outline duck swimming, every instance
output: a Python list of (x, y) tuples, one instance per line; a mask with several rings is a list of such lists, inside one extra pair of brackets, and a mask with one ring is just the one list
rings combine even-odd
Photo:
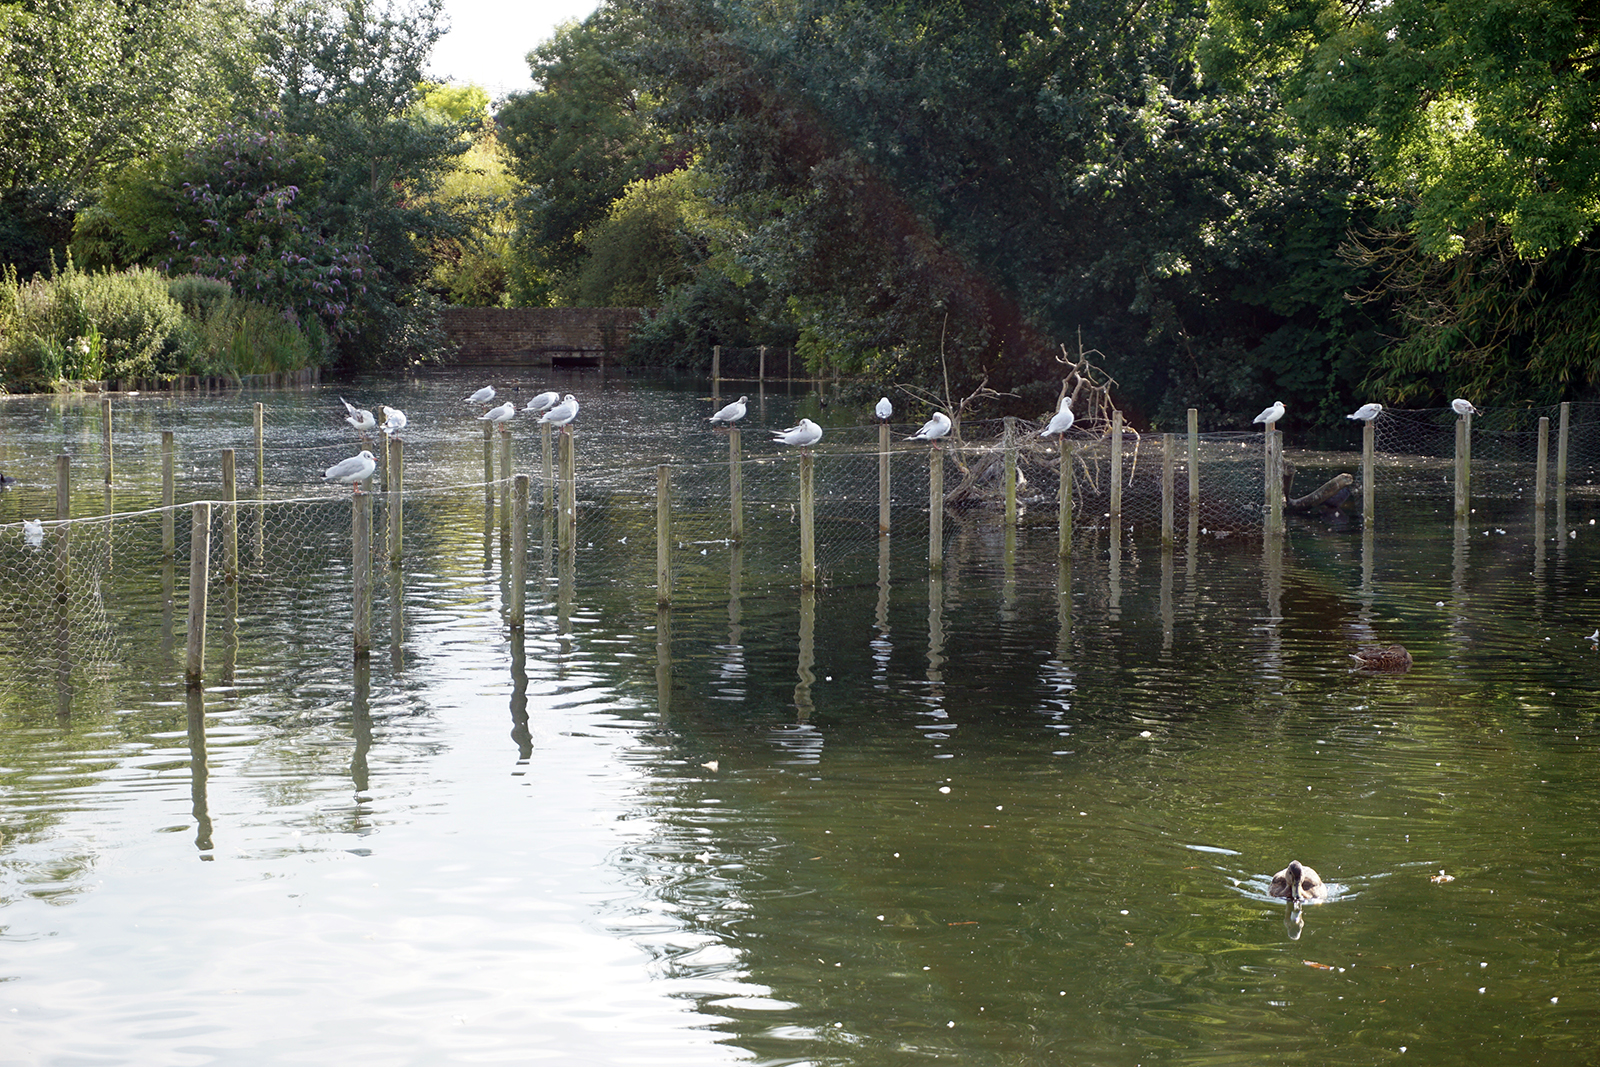
[(1362, 669), (1373, 671), (1403, 672), (1409, 670), (1413, 664), (1412, 656), (1404, 646), (1397, 644), (1386, 646), (1363, 646), (1351, 655), (1360, 665)]
[(1327, 898), (1327, 890), (1322, 880), (1315, 870), (1302, 865), (1298, 860), (1291, 860), (1287, 867), (1273, 875), (1269, 890), (1270, 897), (1285, 898), (1296, 904), (1306, 901), (1321, 902)]

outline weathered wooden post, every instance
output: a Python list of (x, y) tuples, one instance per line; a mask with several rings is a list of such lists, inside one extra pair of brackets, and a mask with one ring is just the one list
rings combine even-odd
[(495, 501), (494, 484), (494, 450), (493, 431), (494, 423), (486, 421), (484, 425), (484, 441), (483, 446), (485, 497), (486, 507), (492, 509)]
[(800, 484), (799, 518), (800, 538), (800, 576), (803, 590), (814, 588), (816, 584), (815, 546), (814, 535), (814, 502), (813, 457), (809, 451), (803, 451), (799, 462)]
[(574, 436), (569, 428), (560, 433), (560, 477), (559, 535), (562, 548), (570, 548), (574, 546), (576, 526), (575, 447)]
[(1064, 434), (1058, 436), (1059, 473), (1058, 490), (1058, 557), (1065, 560), (1071, 556), (1073, 533), (1072, 529), (1073, 465), (1075, 461), (1075, 448), (1069, 445)]
[(1174, 527), (1174, 469), (1175, 437), (1172, 433), (1162, 433), (1161, 502), (1161, 542), (1164, 548), (1170, 548), (1175, 542)]
[(1570, 402), (1561, 402), (1559, 410), (1557, 449), (1556, 486), (1558, 509), (1564, 509), (1567, 482)]
[(237, 526), (237, 495), (236, 454), (233, 448), (222, 450), (223, 503), (224, 507), (223, 526), (224, 568), (224, 580), (231, 583), (237, 581), (239, 569)]
[(1375, 474), (1375, 419), (1363, 421), (1362, 497), (1362, 506), (1363, 522), (1371, 522), (1373, 515), (1375, 492), (1374, 482)]
[(254, 406), (254, 427), (256, 451), (255, 474), (255, 497), (253, 541), (253, 558), (258, 569), (265, 566), (264, 532), (265, 510), (264, 504), (265, 484), (264, 441), (264, 405), (257, 401)]
[(362, 492), (352, 495), (352, 633), (354, 654), (358, 659), (367, 656), (371, 649), (371, 493)]
[(1017, 453), (1015, 423), (1015, 417), (1007, 416), (1004, 420), (1004, 436), (1003, 440), (1004, 456), (1004, 521), (1006, 526), (1015, 527), (1018, 520), (1017, 493)]
[(1187, 413), (1188, 455), (1188, 491), (1189, 507), (1192, 511), (1198, 507), (1200, 496), (1200, 472), (1198, 422), (1198, 412), (1196, 408), (1188, 408)]
[(720, 399), (720, 384), (721, 380), (720, 369), (720, 357), (721, 345), (713, 346), (711, 373), (713, 405)]
[(264, 486), (264, 405), (261, 401), (254, 404), (253, 418), (256, 452), (255, 481), (256, 487)]
[(211, 504), (200, 500), (192, 505), (191, 552), (188, 594), (188, 621), (185, 676), (186, 685), (191, 688), (201, 685), (203, 677), (209, 570), (209, 531)]
[(657, 544), (656, 577), (658, 607), (671, 604), (671, 568), (670, 564), (671, 534), (671, 494), (670, 465), (662, 464), (657, 466), (657, 525), (656, 534)]
[(1548, 487), (1548, 464), (1549, 420), (1548, 416), (1541, 416), (1538, 423), (1537, 449), (1536, 453), (1535, 504), (1537, 510), (1541, 512), (1547, 507)]
[(742, 497), (742, 448), (740, 430), (735, 426), (730, 426), (728, 433), (729, 440), (730, 488), (730, 537), (736, 543), (743, 540), (744, 532)]
[(508, 622), (512, 629), (521, 630), (525, 623), (525, 606), (528, 516), (529, 510), (529, 477), (525, 474), (516, 474), (512, 496), (513, 508), (511, 527), (511, 557)]
[(503, 431), (499, 433), (500, 439), (500, 497), (501, 519), (500, 526), (503, 537), (509, 535), (512, 482), (512, 435), (508, 432)]
[(1123, 416), (1120, 410), (1113, 410), (1110, 442), (1110, 522), (1114, 538), (1120, 540), (1122, 499), (1123, 435)]
[(767, 346), (762, 345), (758, 347), (758, 386), (764, 389), (766, 356)]
[(1470, 427), (1471, 414), (1458, 417), (1455, 428), (1454, 487), (1454, 516), (1457, 521), (1465, 519), (1470, 509), (1470, 492), (1468, 483)]
[(1265, 449), (1264, 479), (1267, 508), (1267, 533), (1282, 533), (1284, 526), (1283, 511), (1284, 499), (1282, 473), (1282, 441), (1274, 420), (1265, 424), (1263, 433)]
[(162, 550), (164, 559), (173, 559), (175, 555), (175, 519), (174, 510), (175, 498), (174, 463), (174, 433), (169, 430), (163, 430), (161, 436), (162, 490), (163, 524), (162, 529)]
[(880, 422), (878, 444), (879, 472), (879, 534), (883, 536), (889, 534), (891, 525), (890, 430), (888, 422)]
[(379, 432), (378, 443), (377, 466), (379, 474), (379, 488), (386, 492), (388, 488), (389, 472), (389, 447), (391, 439), (389, 435)]
[(103, 397), (101, 402), (103, 429), (104, 468), (104, 480), (107, 487), (113, 483), (113, 427), (112, 404), (110, 397)]
[(542, 435), (543, 507), (547, 511), (551, 508), (553, 499), (553, 477), (552, 444), (551, 438), (552, 428), (549, 423), (542, 423), (541, 427)]
[(387, 507), (389, 566), (393, 568), (400, 567), (403, 554), (403, 505), (404, 445), (401, 439), (395, 438), (390, 441)]
[(943, 511), (943, 450), (936, 442), (929, 450), (929, 568), (931, 573), (942, 573)]

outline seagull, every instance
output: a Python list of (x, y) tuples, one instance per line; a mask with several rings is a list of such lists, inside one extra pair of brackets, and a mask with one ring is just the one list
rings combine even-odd
[(496, 392), (493, 386), (486, 386), (476, 391), (464, 400), (468, 402), (479, 404), (487, 404), (494, 399)]
[(1063, 396), (1060, 402), (1059, 409), (1049, 422), (1041, 436), (1064, 435), (1072, 427), (1075, 417), (1070, 408), (1070, 396)]
[(889, 420), (893, 413), (893, 407), (888, 397), (884, 396), (878, 401), (875, 408), (875, 413), (878, 419), (885, 422)]
[(324, 480), (335, 480), (352, 486), (355, 493), (360, 493), (359, 483), (371, 477), (376, 468), (376, 459), (369, 450), (363, 450), (357, 455), (343, 460), (327, 469), (324, 475)]
[(577, 416), (579, 409), (579, 403), (573, 394), (566, 394), (561, 402), (543, 413), (538, 421), (542, 424), (549, 424), (564, 429), (568, 427)]
[(370, 410), (358, 408), (340, 396), (340, 400), (344, 405), (348, 413), (345, 421), (363, 433), (376, 428), (377, 424), (373, 414)]
[(507, 422), (513, 418), (517, 410), (514, 402), (508, 401), (490, 409), (478, 417), (479, 421), (487, 421), (498, 426), (503, 432)]
[(1253, 421), (1253, 423), (1264, 423), (1270, 426), (1280, 420), (1285, 412), (1285, 407), (1282, 401), (1277, 401), (1270, 407), (1261, 412)]
[(1371, 402), (1363, 405), (1353, 413), (1346, 416), (1347, 419), (1368, 422), (1373, 421), (1383, 409), (1383, 404), (1375, 402)]
[(801, 446), (802, 450), (816, 443), (822, 436), (822, 428), (808, 418), (802, 418), (798, 424), (790, 428), (773, 432), (773, 441), (784, 444)]
[(389, 407), (383, 407), (385, 418), (381, 425), (385, 434), (391, 437), (407, 426), (408, 420), (404, 412), (400, 409)]
[(732, 424), (746, 416), (748, 396), (741, 396), (738, 400), (727, 404), (710, 417), (709, 421), (716, 423)]
[(1471, 414), (1480, 414), (1479, 410), (1468, 400), (1461, 398), (1457, 398), (1451, 401), (1451, 409), (1459, 416), (1465, 416)]
[(23, 524), (23, 532), (26, 545), (31, 548), (38, 548), (42, 547), (44, 536), (42, 521), (35, 519), (24, 519)]
[(555, 406), (562, 399), (559, 393), (552, 391), (545, 391), (530, 399), (524, 407), (524, 411), (534, 413), (542, 413)]
[(943, 412), (935, 411), (930, 419), (921, 427), (917, 433), (905, 438), (909, 440), (918, 440), (933, 441), (943, 437), (948, 434), (951, 428), (951, 420)]

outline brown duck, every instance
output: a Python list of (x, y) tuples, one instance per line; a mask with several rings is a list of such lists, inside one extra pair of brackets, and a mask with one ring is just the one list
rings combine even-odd
[(1403, 672), (1409, 670), (1413, 663), (1412, 656), (1404, 646), (1397, 644), (1386, 646), (1363, 646), (1351, 655), (1360, 665), (1361, 669), (1372, 671)]
[(1292, 860), (1287, 867), (1273, 875), (1268, 895), (1278, 898), (1286, 898), (1294, 904), (1306, 901), (1319, 902), (1326, 899), (1327, 891), (1322, 880), (1315, 870), (1303, 865), (1297, 860)]

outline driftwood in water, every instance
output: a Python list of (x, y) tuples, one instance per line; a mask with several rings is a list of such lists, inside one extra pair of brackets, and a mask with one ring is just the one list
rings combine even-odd
[(1354, 479), (1350, 473), (1341, 473), (1328, 481), (1311, 493), (1297, 498), (1290, 498), (1290, 488), (1295, 468), (1287, 461), (1283, 462), (1283, 484), (1286, 510), (1298, 512), (1310, 512), (1317, 509), (1336, 510), (1352, 496)]
[[(999, 448), (982, 453), (966, 470), (961, 482), (945, 494), (944, 501), (947, 507), (958, 508), (992, 506), (1002, 503), (1005, 452)], [(1028, 479), (1022, 469), (1023, 464), (1019, 455), (1018, 476), (1018, 492), (1022, 492), (1028, 484)]]

